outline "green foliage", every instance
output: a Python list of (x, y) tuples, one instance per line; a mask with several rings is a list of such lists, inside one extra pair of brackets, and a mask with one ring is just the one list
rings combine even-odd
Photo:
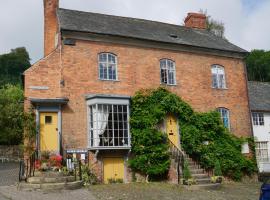
[(83, 184), (86, 186), (88, 185), (92, 185), (97, 184), (98, 180), (94, 173), (91, 170), (87, 165), (82, 165), (81, 169), (82, 177)]
[(18, 86), (8, 84), (0, 88), (0, 111), (1, 109), (0, 116), (0, 145), (16, 145), (22, 143), (23, 133), (23, 93), (22, 89)]
[(222, 176), (222, 173), (220, 164), (218, 160), (216, 160), (214, 168), (214, 175), (217, 176)]
[(248, 76), (248, 80), (251, 81), (258, 81), (269, 82), (270, 80), (270, 51), (258, 50), (252, 50), (250, 54), (246, 57), (246, 61)]
[(185, 113), (182, 117), (186, 120), (192, 112), (192, 109), (185, 103), (181, 101), (179, 97), (170, 93), (166, 89), (161, 88), (157, 90), (142, 90), (136, 93), (136, 95), (132, 98), (131, 111), (132, 109), (130, 123), (131, 123), (132, 143), (132, 152), (134, 156), (129, 162), (131, 167), (134, 171), (139, 171), (144, 174), (145, 174), (151, 178), (157, 178), (162, 176), (166, 174), (169, 168), (170, 164), (170, 159), (168, 149), (167, 136), (163, 133), (158, 130), (157, 125), (161, 120), (165, 118), (166, 113)]
[[(256, 171), (256, 165), (254, 161), (247, 158), (241, 153), (241, 149), (242, 145), (245, 140), (237, 137), (230, 133), (228, 131), (222, 124), (219, 114), (216, 112), (209, 112), (207, 113), (195, 113), (192, 117), (191, 121), (189, 122), (182, 123), (182, 143), (183, 147), (187, 153), (197, 158), (202, 166), (207, 169), (213, 169), (215, 165), (215, 161), (219, 160), (222, 170), (222, 174), (231, 178), (235, 180), (240, 180), (245, 173), (249, 175)], [(204, 141), (208, 141), (208, 145), (205, 144)]]
[(225, 39), (224, 32), (225, 34), (225, 27), (223, 22), (222, 21), (218, 21), (212, 18), (207, 12), (207, 10), (203, 11), (204, 10), (200, 10), (199, 12), (206, 15), (206, 29), (211, 32), (215, 35), (224, 39)]
[(18, 47), (20, 48), (12, 49), (10, 53), (6, 54), (0, 55), (0, 86), (8, 83), (15, 84), (21, 84), (21, 75), (26, 69), (30, 67), (30, 60), (29, 55), (27, 51), (24, 47)]
[(188, 163), (185, 159), (184, 163), (183, 172), (183, 177), (186, 181), (187, 180), (191, 178), (191, 172), (190, 172)]
[[(240, 180), (244, 174), (252, 174), (256, 169), (256, 165), (253, 159), (246, 158), (241, 152), (241, 146), (244, 140), (237, 137), (230, 133), (223, 125), (219, 115), (216, 111), (204, 113), (195, 113), (192, 108), (179, 97), (163, 88), (159, 88), (155, 90), (140, 90), (132, 99), (130, 124), (131, 122), (132, 144), (132, 152), (134, 156), (130, 161), (130, 165), (133, 169), (150, 176), (164, 175), (168, 170), (170, 163), (168, 151), (167, 139), (166, 135), (159, 131), (157, 125), (165, 118), (167, 113), (172, 113), (178, 116), (181, 133), (182, 146), (187, 153), (198, 160), (203, 167), (207, 169), (213, 169), (215, 165), (215, 161), (219, 160), (223, 175), (227, 176), (235, 180)], [(208, 140), (208, 144), (204, 143)]]

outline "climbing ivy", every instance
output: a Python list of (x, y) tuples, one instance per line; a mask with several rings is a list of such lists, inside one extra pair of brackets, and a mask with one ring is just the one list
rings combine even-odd
[(163, 121), (168, 113), (172, 113), (178, 116), (181, 135), (182, 146), (186, 152), (200, 162), (203, 167), (207, 169), (213, 169), (217, 160), (220, 162), (222, 174), (236, 180), (240, 180), (244, 174), (250, 175), (257, 169), (253, 159), (249, 159), (242, 155), (241, 150), (241, 145), (245, 140), (237, 137), (232, 134), (223, 126), (218, 113), (214, 111), (205, 113), (200, 113), (194, 112), (190, 105), (185, 102), (179, 97), (162, 87), (154, 90), (141, 90), (136, 93), (131, 102), (131, 116), (130, 120), (132, 137), (132, 157), (129, 162), (132, 169), (140, 172), (151, 178), (160, 177), (167, 174), (170, 164), (170, 158), (168, 148), (167, 135), (163, 133), (159, 130), (158, 124)]

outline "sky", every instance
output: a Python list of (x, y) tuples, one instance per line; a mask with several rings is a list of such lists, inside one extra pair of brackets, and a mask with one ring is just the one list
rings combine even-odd
[[(188, 12), (197, 12), (201, 9), (206, 11), (214, 20), (222, 21), (225, 25), (225, 37), (234, 44), (249, 51), (253, 49), (261, 49), (270, 50), (270, 0), (165, 0), (75, 0), (60, 0), (60, 7), (70, 9), (108, 14), (122, 16), (139, 18), (152, 20), (181, 25)], [(0, 54), (8, 53), (12, 49), (23, 46), (27, 48), (31, 58), (31, 64), (43, 57), (43, 0), (0, 0)]]

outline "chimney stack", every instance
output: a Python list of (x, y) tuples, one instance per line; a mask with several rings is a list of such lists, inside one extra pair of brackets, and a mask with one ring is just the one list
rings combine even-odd
[(206, 29), (206, 15), (201, 13), (188, 13), (188, 16), (186, 17), (184, 23), (185, 21), (185, 26), (190, 28), (205, 29)]
[(57, 11), (59, 7), (59, 0), (43, 0), (44, 8), (44, 56), (46, 56), (54, 50), (56, 46), (58, 38), (58, 26)]

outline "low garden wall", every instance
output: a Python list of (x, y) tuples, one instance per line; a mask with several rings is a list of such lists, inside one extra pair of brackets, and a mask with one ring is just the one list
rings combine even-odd
[(21, 160), (19, 159), (23, 157), (23, 153), (19, 145), (14, 145), (10, 146), (6, 145), (0, 145), (0, 162), (11, 161), (16, 161)]

